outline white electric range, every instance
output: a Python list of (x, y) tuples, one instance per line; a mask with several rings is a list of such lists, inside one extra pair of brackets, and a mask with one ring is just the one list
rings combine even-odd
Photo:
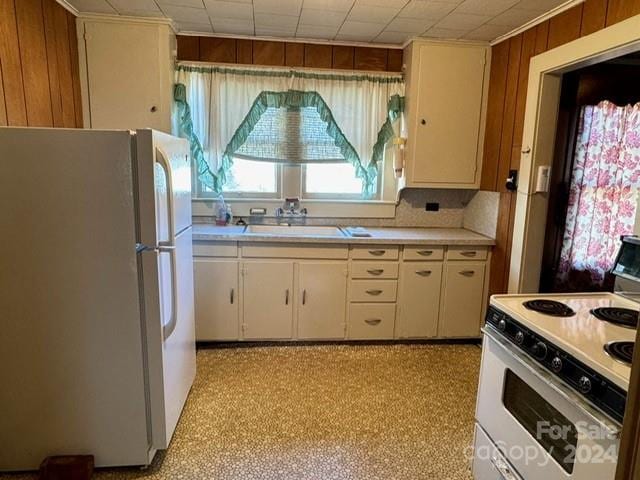
[(624, 241), (613, 271), (616, 276), (616, 293), (497, 295), (491, 298), (484, 329), (483, 353), (476, 416), (476, 429), (473, 471), (475, 480), (614, 480), (617, 463), (619, 442), (626, 402), (640, 304), (637, 300), (640, 289), (640, 240), (629, 236)]

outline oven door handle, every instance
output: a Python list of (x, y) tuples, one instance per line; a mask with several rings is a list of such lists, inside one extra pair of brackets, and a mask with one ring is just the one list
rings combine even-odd
[(504, 480), (521, 480), (510, 467), (505, 460), (501, 459), (498, 455), (493, 455), (490, 460), (494, 467)]
[(548, 372), (528, 358), (527, 354), (516, 349), (505, 340), (501, 338), (499, 333), (491, 326), (487, 325), (482, 329), (483, 333), (489, 337), (498, 345), (502, 348), (522, 366), (535, 376), (541, 380), (555, 392), (567, 401), (579, 408), (581, 412), (608, 432), (609, 436), (616, 439), (620, 438), (621, 432), (621, 426), (612, 419), (597, 410), (582, 398), (575, 393), (561, 381), (555, 378)]

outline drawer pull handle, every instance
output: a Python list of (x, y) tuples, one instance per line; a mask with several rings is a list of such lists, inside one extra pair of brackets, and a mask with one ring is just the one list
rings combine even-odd
[(302, 296), (302, 305), (305, 305), (306, 303), (306, 289), (303, 289)]
[(476, 256), (478, 252), (476, 251), (464, 251), (460, 252), (460, 254), (466, 257), (474, 257)]
[(377, 276), (381, 275), (384, 271), (383, 269), (368, 269), (367, 272), (372, 275)]
[(384, 290), (374, 289), (369, 289), (371, 290), (366, 290), (366, 293), (373, 296), (377, 296), (384, 292), (382, 291)]
[(430, 256), (433, 254), (433, 250), (420, 250), (416, 252), (418, 253), (416, 254), (423, 256)]
[(386, 250), (369, 250), (368, 253), (374, 256), (381, 256), (385, 254), (386, 252)]
[(372, 325), (372, 326), (380, 324), (382, 320), (378, 318), (373, 318), (369, 319), (365, 319), (365, 323), (369, 324), (367, 325)]
[(285, 305), (288, 305), (289, 303), (289, 289), (286, 289), (285, 298)]
[(464, 271), (460, 271), (459, 274), (465, 276), (470, 277), (474, 275), (475, 273), (475, 271), (471, 270), (462, 270)]
[(234, 288), (232, 288), (230, 292), (230, 304), (234, 304)]
[(415, 272), (418, 275), (425, 277), (431, 275), (432, 271), (430, 270), (419, 270)]

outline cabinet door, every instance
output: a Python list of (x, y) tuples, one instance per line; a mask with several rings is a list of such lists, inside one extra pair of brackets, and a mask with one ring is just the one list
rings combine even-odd
[(444, 295), (439, 324), (439, 337), (475, 337), (480, 335), (481, 316), (483, 299), (485, 264), (481, 262), (451, 262), (445, 266), (445, 278)]
[(195, 300), (196, 332), (196, 339), (200, 341), (231, 340), (237, 340), (239, 336), (238, 280), (238, 261), (223, 261), (212, 259), (194, 258)]
[(103, 129), (122, 129), (153, 128), (166, 130), (166, 126), (160, 121), (162, 117), (161, 106), (160, 78), (161, 74), (158, 27), (154, 25), (145, 25), (119, 24), (111, 22), (87, 21), (85, 25), (85, 36), (90, 125), (87, 127)]
[(335, 339), (344, 338), (346, 317), (347, 265), (344, 261), (340, 263), (300, 263), (299, 268), (298, 309), (298, 339)]
[(420, 45), (418, 55), (418, 70), (414, 77), (418, 86), (415, 109), (411, 119), (413, 124), (411, 141), (412, 161), (409, 182), (421, 184), (473, 185), (477, 179), (478, 146), (483, 98), (486, 51), (485, 47), (441, 45)]
[(243, 338), (248, 339), (292, 339), (293, 327), (293, 262), (264, 262), (244, 262), (243, 267)]
[(440, 299), (442, 272), (442, 263), (436, 262), (404, 262), (401, 267), (399, 325), (398, 336), (407, 338), (419, 337), (435, 337), (437, 333)]

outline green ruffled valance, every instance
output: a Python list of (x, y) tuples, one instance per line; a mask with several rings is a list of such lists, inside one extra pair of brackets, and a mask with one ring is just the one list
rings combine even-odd
[(177, 83), (174, 88), (174, 98), (178, 106), (178, 122), (181, 135), (189, 140), (194, 164), (201, 181), (215, 192), (221, 192), (226, 180), (226, 174), (233, 165), (233, 156), (245, 143), (262, 116), (270, 108), (280, 108), (295, 109), (311, 107), (315, 109), (326, 126), (326, 133), (333, 141), (346, 161), (352, 164), (356, 171), (356, 177), (362, 180), (364, 198), (371, 198), (376, 192), (378, 170), (379, 162), (383, 159), (385, 147), (395, 134), (392, 125), (404, 110), (404, 98), (396, 94), (389, 99), (387, 118), (379, 131), (370, 161), (365, 167), (355, 149), (338, 125), (329, 107), (317, 92), (293, 90), (279, 92), (267, 91), (260, 93), (226, 147), (218, 169), (213, 173), (205, 159), (201, 144), (194, 132), (190, 109), (186, 99), (186, 86)]

